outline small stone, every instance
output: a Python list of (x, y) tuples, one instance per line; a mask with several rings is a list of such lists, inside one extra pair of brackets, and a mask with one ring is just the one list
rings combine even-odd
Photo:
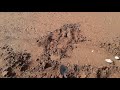
[(105, 61), (109, 63), (113, 63), (114, 62), (110, 59), (105, 59)]
[(120, 59), (118, 56), (115, 56), (115, 59), (118, 60)]
[(93, 52), (94, 52), (94, 50), (90, 51)]
[(60, 67), (60, 71), (61, 75), (65, 75), (65, 74), (68, 70), (68, 68), (66, 66), (62, 65)]

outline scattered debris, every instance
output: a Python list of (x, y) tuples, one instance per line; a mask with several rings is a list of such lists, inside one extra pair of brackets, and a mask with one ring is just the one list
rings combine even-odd
[(93, 52), (94, 52), (94, 50), (90, 51)]
[(104, 48), (107, 52), (111, 53), (111, 54), (116, 56), (116, 55), (120, 56), (120, 38), (116, 38), (114, 39), (110, 41), (110, 40), (102, 42), (102, 44), (100, 41), (100, 48)]
[(110, 75), (111, 74), (110, 67), (101, 67), (103, 68), (98, 68), (97, 74), (97, 78), (108, 78)]
[[(50, 78), (48, 77), (54, 78), (63, 76), (61, 77), (64, 78), (77, 78), (75, 77), (84, 78), (94, 77), (101, 78), (105, 78), (109, 77), (111, 73), (115, 73), (111, 71), (116, 71), (119, 67), (112, 68), (110, 67), (100, 67), (100, 68), (89, 65), (86, 65), (82, 66), (76, 65), (70, 66), (69, 70), (68, 71), (68, 66), (65, 66), (60, 63), (60, 59), (70, 56), (69, 53), (70, 52), (74, 49), (74, 45), (80, 43), (78, 42), (83, 42), (87, 40), (85, 36), (81, 34), (81, 31), (78, 24), (68, 24), (64, 25), (60, 28), (52, 32), (51, 32), (46, 36), (37, 41), (37, 44), (38, 42), (40, 47), (41, 45), (44, 49), (43, 57), (38, 58), (37, 61), (39, 64), (35, 66), (37, 67), (32, 67), (31, 72), (30, 72), (28, 67), (31, 58), (31, 54), (26, 52), (16, 52), (11, 48), (9, 46), (5, 46), (1, 49), (6, 52), (1, 54), (1, 57), (5, 57), (3, 59), (6, 63), (7, 68), (3, 68), (1, 71), (2, 76), (5, 77), (39, 77)], [(100, 45), (103, 46), (108, 51), (115, 54), (116, 55), (118, 54), (118, 56), (114, 56), (116, 60), (119, 60), (119, 53), (120, 47), (113, 43), (104, 43)], [(106, 62), (112, 64), (110, 63), (114, 63), (115, 62), (110, 59), (105, 59)], [(120, 70), (119, 70), (116, 72), (120, 74)], [(19, 75), (16, 73), (20, 72), (20, 74)], [(28, 73), (30, 74), (28, 75), (24, 75)], [(93, 52), (94, 52), (94, 50), (90, 51)], [(23, 75), (25, 76), (22, 76)]]
[(3, 58), (3, 62), (6, 64), (2, 67), (2, 76), (5, 77), (15, 77), (16, 74), (16, 69), (20, 71), (17, 71), (18, 72), (22, 72), (28, 69), (28, 67), (30, 62), (31, 54), (26, 52), (16, 52), (8, 45), (4, 45), (1, 49), (3, 52), (1, 57)]

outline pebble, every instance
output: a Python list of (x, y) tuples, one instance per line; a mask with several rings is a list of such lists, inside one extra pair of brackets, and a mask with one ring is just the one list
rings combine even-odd
[(68, 68), (66, 66), (62, 65), (60, 67), (60, 71), (61, 75), (65, 75), (65, 74), (68, 70)]
[(94, 52), (94, 50), (90, 51), (93, 52)]
[(114, 62), (110, 59), (105, 59), (105, 61), (109, 63), (113, 63)]
[(115, 56), (115, 59), (118, 60), (120, 59), (118, 56)]

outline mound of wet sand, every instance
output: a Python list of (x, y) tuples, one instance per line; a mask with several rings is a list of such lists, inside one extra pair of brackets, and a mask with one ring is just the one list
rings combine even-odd
[(72, 51), (74, 48), (74, 44), (78, 44), (76, 43), (87, 41), (86, 37), (81, 34), (80, 25), (78, 24), (65, 24), (67, 25), (63, 25), (60, 29), (58, 29), (53, 32), (52, 32), (46, 36), (45, 36), (39, 40), (37, 40), (39, 46), (43, 46), (44, 50), (44, 53), (45, 57), (49, 58), (50, 60), (61, 59), (66, 57), (70, 55), (67, 55), (67, 53)]

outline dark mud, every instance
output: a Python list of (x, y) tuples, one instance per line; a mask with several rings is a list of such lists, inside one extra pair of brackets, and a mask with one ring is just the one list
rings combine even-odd
[[(76, 44), (80, 42), (84, 42), (87, 41), (87, 38), (81, 34), (80, 25), (78, 24), (65, 24), (67, 25), (63, 25), (60, 29), (58, 29), (53, 32), (52, 32), (48, 35), (44, 37), (40, 37), (42, 38), (39, 40), (37, 40), (37, 42), (39, 46), (43, 46), (44, 50), (44, 56), (48, 59), (50, 60), (55, 59), (61, 59), (66, 57), (70, 57), (69, 56), (67, 53), (72, 51), (74, 48), (74, 44)], [(56, 58), (54, 58), (54, 57), (58, 57)], [(52, 59), (51, 57), (52, 57), (53, 57)]]

